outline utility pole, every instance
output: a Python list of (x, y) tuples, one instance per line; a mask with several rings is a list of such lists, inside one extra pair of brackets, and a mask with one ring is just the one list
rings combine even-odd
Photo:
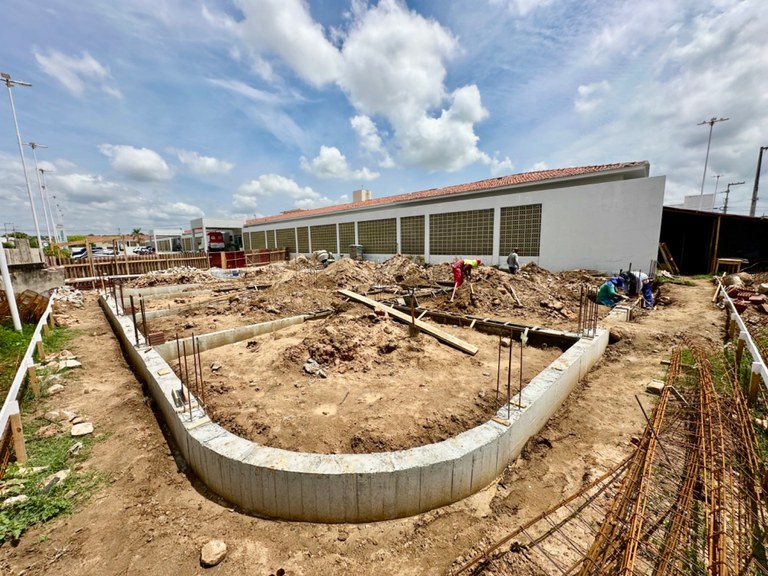
[(715, 123), (729, 120), (729, 118), (717, 118), (713, 117), (709, 120), (700, 122), (696, 125), (702, 125), (709, 124), (710, 128), (709, 133), (707, 149), (705, 159), (704, 171), (702, 179), (701, 189), (700, 196), (703, 196), (704, 187), (706, 176), (708, 162), (708, 158), (710, 150), (711, 141), (713, 128)]
[(31, 83), (13, 80), (9, 74), (1, 71), (0, 76), (7, 87), (8, 91), (12, 114), (16, 131), (17, 138), (27, 190), (32, 211), (38, 242), (38, 248), (40, 251), (42, 260), (43, 249), (42, 240), (33, 197), (27, 171), (25, 159), (23, 151), (23, 146), (18, 125), (12, 94), (11, 88), (15, 86), (20, 86), (31, 87)]
[(48, 211), (45, 200), (44, 191), (44, 187), (41, 181), (41, 170), (39, 167), (36, 155), (36, 148), (47, 148), (47, 146), (41, 145), (34, 142), (28, 142), (27, 144), (32, 149), (40, 195), (41, 201), (43, 207), (45, 222), (49, 243), (53, 241), (51, 234), (51, 229), (49, 224)]
[[(50, 199), (50, 195), (47, 188), (45, 180), (45, 172), (48, 171), (40, 167), (39, 172), (42, 179), (42, 190), (44, 191), (45, 201), (47, 205), (47, 210), (50, 217), (50, 226), (53, 233), (56, 238), (56, 228), (55, 224), (54, 213), (51, 206)], [(58, 240), (54, 240), (54, 242), (58, 242)]]
[(768, 150), (768, 146), (763, 146), (765, 147), (760, 147), (758, 160), (751, 203), (749, 216), (753, 217), (755, 216), (757, 200), (758, 198), (758, 191), (761, 168), (762, 158), (764, 150)]
[(742, 182), (738, 182), (730, 183), (727, 185), (725, 201), (723, 211), (724, 214), (727, 214), (728, 204), (730, 191), (730, 187), (732, 186), (741, 185), (745, 183), (744, 181), (740, 181)]

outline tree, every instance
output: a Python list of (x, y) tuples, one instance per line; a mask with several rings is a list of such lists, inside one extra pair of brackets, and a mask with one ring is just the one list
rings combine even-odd
[(131, 233), (132, 238), (133, 237), (137, 244), (141, 242), (141, 239), (143, 234), (140, 227), (138, 228), (134, 228)]

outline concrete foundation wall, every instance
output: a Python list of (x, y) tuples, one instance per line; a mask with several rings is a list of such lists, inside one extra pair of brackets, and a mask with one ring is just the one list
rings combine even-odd
[[(247, 512), (261, 516), (312, 522), (366, 522), (409, 516), (460, 500), (487, 486), (502, 472), (508, 463), (519, 455), (526, 441), (540, 430), (590, 368), (601, 356), (607, 346), (608, 333), (600, 330), (594, 339), (581, 339), (526, 386), (522, 395), (522, 408), (518, 408), (515, 396), (509, 415), (509, 426), (492, 420), (446, 441), (402, 451), (362, 455), (354, 454), (319, 454), (299, 453), (263, 446), (235, 436), (209, 420), (201, 408), (176, 409), (170, 393), (182, 386), (161, 355), (155, 349), (137, 349), (130, 343), (133, 330), (130, 318), (119, 316), (101, 299), (102, 307), (136, 373), (145, 381), (185, 459), (200, 478), (210, 489)], [(508, 420), (505, 406), (498, 413), (499, 418)]]

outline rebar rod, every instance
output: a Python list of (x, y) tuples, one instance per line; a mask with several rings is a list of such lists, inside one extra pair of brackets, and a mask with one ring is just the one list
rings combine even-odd
[(188, 401), (189, 411), (190, 421), (192, 417), (191, 400), (192, 396), (189, 385), (189, 375), (187, 357), (186, 342), (185, 340), (182, 344), (184, 359), (184, 368), (186, 384)]
[(500, 389), (500, 371), (501, 349), (502, 337), (500, 333), (499, 337), (498, 346), (497, 372), (496, 393), (496, 402), (498, 402), (499, 393)]

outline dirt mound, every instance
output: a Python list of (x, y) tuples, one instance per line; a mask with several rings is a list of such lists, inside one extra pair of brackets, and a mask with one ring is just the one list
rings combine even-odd
[(164, 270), (149, 272), (138, 277), (126, 285), (133, 287), (139, 288), (175, 284), (213, 284), (226, 282), (226, 279), (217, 278), (208, 271), (200, 270), (193, 267), (177, 267)]

